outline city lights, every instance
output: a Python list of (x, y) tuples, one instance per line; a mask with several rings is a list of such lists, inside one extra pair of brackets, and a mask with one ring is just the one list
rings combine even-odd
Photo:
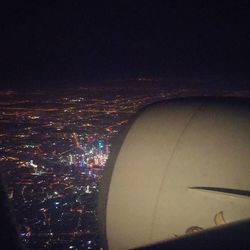
[(99, 234), (97, 224), (97, 215), (96, 211), (100, 180), (109, 156), (112, 141), (120, 130), (126, 125), (129, 117), (141, 107), (153, 101), (162, 100), (164, 96), (169, 96), (167, 91), (133, 89), (129, 92), (121, 89), (109, 89), (105, 91), (95, 89), (79, 89), (76, 93), (74, 89), (65, 94), (42, 92), (27, 95), (16, 93), (17, 102), (9, 95), (5, 95), (6, 101), (2, 102), (0, 108), (1, 144), (0, 164), (4, 180), (7, 185), (7, 191), (17, 222), (20, 227), (20, 239), (27, 248), (34, 249), (47, 247), (52, 249), (58, 247), (69, 249), (99, 249)]

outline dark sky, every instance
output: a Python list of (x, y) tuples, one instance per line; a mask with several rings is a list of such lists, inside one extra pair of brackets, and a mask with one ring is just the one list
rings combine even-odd
[(122, 78), (130, 78), (141, 76), (156, 77), (163, 77), (171, 75), (184, 76), (197, 75), (218, 75), (240, 77), (249, 76), (250, 60), (250, 1), (244, 1), (155, 1), (93, 1), (87, 0), (75, 1), (30, 1), (7, 1), (0, 7), (1, 28), (0, 83), (4, 85), (23, 86), (36, 83), (43, 84), (67, 82)]

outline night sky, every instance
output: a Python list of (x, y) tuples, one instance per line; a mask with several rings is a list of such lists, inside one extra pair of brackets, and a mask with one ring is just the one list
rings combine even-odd
[(173, 1), (84, 1), (7, 1), (1, 4), (0, 12), (1, 24), (1, 35), (0, 82), (2, 86), (15, 86), (54, 85), (59, 86), (64, 83), (72, 84), (78, 82), (101, 82), (108, 79), (123, 79), (144, 77), (162, 78), (171, 76), (180, 77), (221, 76), (225, 78), (249, 78), (250, 58), (250, 1), (244, 1)]

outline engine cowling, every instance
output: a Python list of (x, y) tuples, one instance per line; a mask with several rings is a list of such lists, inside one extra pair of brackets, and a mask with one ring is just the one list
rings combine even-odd
[(210, 228), (250, 217), (250, 110), (249, 99), (225, 98), (183, 98), (150, 105), (134, 116), (114, 144), (111, 153), (103, 178), (99, 202), (99, 211), (102, 235), (108, 249), (128, 249), (147, 245), (205, 229)]

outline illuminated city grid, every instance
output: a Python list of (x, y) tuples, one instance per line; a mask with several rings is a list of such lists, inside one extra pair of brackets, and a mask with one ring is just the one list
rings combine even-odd
[(29, 249), (100, 249), (99, 242), (96, 208), (97, 204), (98, 188), (104, 167), (109, 155), (111, 141), (122, 127), (126, 124), (130, 116), (141, 107), (148, 103), (166, 98), (168, 94), (164, 91), (160, 92), (152, 89), (147, 90), (125, 89), (114, 89), (78, 88), (80, 89), (63, 92), (53, 91), (35, 91), (28, 94), (9, 91), (1, 93), (0, 113), (0, 120), (1, 132), (0, 136), (1, 144), (0, 163), (2, 175), (14, 213), (18, 227), (20, 238), (25, 247)]
[(14, 214), (22, 244), (28, 249), (100, 249), (96, 209), (99, 184), (105, 164), (109, 156), (112, 140), (127, 122), (130, 116), (143, 106), (156, 101), (187, 94), (184, 90), (169, 93), (168, 91), (151, 88), (145, 89), (108, 88), (103, 90), (96, 88), (79, 88), (74, 90), (60, 91), (56, 90), (46, 91), (35, 91), (28, 94), (10, 91), (1, 92), (0, 115), (0, 139), (0, 164), (2, 176)]

